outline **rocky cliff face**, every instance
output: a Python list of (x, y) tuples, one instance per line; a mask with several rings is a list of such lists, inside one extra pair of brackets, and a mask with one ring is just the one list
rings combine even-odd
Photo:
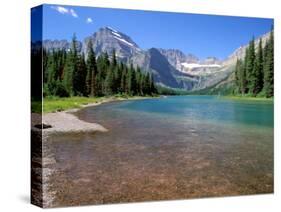
[[(155, 81), (161, 85), (173, 88), (179, 88), (189, 90), (199, 90), (207, 88), (216, 84), (228, 78), (234, 70), (235, 64), (238, 58), (243, 58), (244, 56), (247, 45), (240, 47), (233, 52), (226, 60), (222, 61), (214, 57), (209, 57), (204, 60), (200, 60), (195, 56), (191, 54), (185, 54), (181, 51), (176, 49), (159, 49), (153, 48), (146, 50), (141, 49), (129, 36), (123, 33), (109, 27), (104, 27), (88, 37), (82, 42), (77, 42), (79, 51), (83, 52), (87, 55), (87, 49), (88, 43), (91, 39), (94, 50), (97, 56), (103, 52), (107, 52), (110, 57), (114, 49), (118, 60), (128, 64), (132, 63), (135, 66), (139, 66), (143, 70), (153, 73)], [(65, 40), (57, 41), (59, 40), (45, 40), (43, 43), (45, 49), (49, 50), (54, 49), (61, 49), (70, 50), (70, 43)], [(269, 37), (269, 33), (261, 37), (264, 44)], [(256, 41), (256, 47), (258, 44), (259, 38)]]
[(174, 49), (166, 49), (168, 50), (163, 49), (159, 49), (159, 50), (168, 60), (171, 65), (172, 65), (178, 70), (184, 73), (196, 76), (199, 76), (209, 74), (215, 71), (221, 67), (222, 62), (218, 59), (214, 57), (209, 57), (204, 60), (200, 61), (197, 57), (192, 54), (188, 54), (186, 55), (182, 52), (180, 50)]
[(208, 65), (221, 65), (222, 61), (221, 62), (218, 58), (214, 57), (207, 57), (206, 59), (201, 62), (201, 64)]
[(183, 66), (182, 63), (198, 63), (199, 61), (199, 59), (195, 56), (191, 54), (185, 55), (182, 51), (175, 49), (158, 49), (161, 54), (162, 54), (166, 57), (170, 64), (178, 70), (182, 70)]
[(152, 48), (148, 50), (147, 53), (149, 56), (149, 65), (148, 65), (155, 77), (156, 82), (158, 82), (164, 85), (171, 87), (177, 87), (181, 86), (179, 84), (173, 75), (177, 71), (169, 62), (166, 57), (161, 54), (159, 50), (155, 48)]

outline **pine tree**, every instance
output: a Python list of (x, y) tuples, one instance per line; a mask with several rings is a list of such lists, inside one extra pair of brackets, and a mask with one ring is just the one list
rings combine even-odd
[(72, 39), (70, 52), (67, 55), (66, 62), (66, 66), (64, 70), (65, 70), (63, 76), (63, 82), (65, 87), (69, 94), (73, 95), (74, 94), (73, 85), (73, 76), (77, 70), (77, 63), (78, 57), (77, 48), (77, 44), (76, 35), (74, 34)]
[(246, 67), (246, 72), (247, 84), (248, 92), (253, 93), (254, 87), (255, 76), (254, 75), (254, 71), (255, 53), (255, 42), (254, 38), (253, 38), (249, 45), (247, 58)]
[(137, 91), (137, 86), (136, 73), (134, 68), (132, 64), (131, 64), (130, 68), (131, 76), (131, 83), (130, 94), (132, 95), (136, 95)]
[(116, 52), (114, 48), (112, 51), (112, 64), (115, 68), (117, 65), (117, 63)]
[(127, 70), (126, 66), (122, 65), (124, 64), (122, 62), (120, 66), (121, 72), (121, 80), (120, 85), (121, 83), (120, 87), (121, 93), (126, 93), (127, 89), (127, 77), (126, 79), (127, 75)]
[(48, 69), (48, 74), (47, 83), (48, 87), (47, 87), (49, 96), (50, 95), (57, 95), (56, 93), (59, 77), (60, 64), (59, 63), (60, 59), (59, 54), (60, 56), (59, 52), (57, 52), (53, 50), (49, 57), (49, 61), (50, 63)]
[(136, 71), (136, 75), (137, 89), (137, 95), (143, 96), (141, 95), (143, 95), (143, 91), (141, 90), (143, 90), (142, 85), (142, 74), (140, 69), (139, 66), (137, 66)]
[(101, 73), (102, 72), (98, 71), (95, 79), (95, 96), (102, 96), (103, 94), (102, 90), (102, 86), (103, 82), (102, 84), (103, 79), (102, 78)]
[(257, 56), (256, 54), (254, 65), (253, 72), (254, 76), (253, 87), (253, 95), (255, 96), (262, 90), (263, 86), (263, 52), (262, 45), (262, 41), (260, 38), (258, 49)]
[(104, 62), (106, 67), (109, 67), (110, 63), (109, 57), (107, 52), (105, 52), (104, 55)]
[(241, 73), (243, 68), (242, 63), (243, 62), (239, 59), (237, 59), (235, 69), (235, 80), (236, 90), (237, 88), (236, 92), (238, 93), (242, 93), (242, 80)]
[(274, 40), (273, 29), (270, 34), (270, 37), (267, 44), (266, 53), (264, 64), (264, 89), (266, 97), (272, 97), (274, 94)]
[(49, 56), (48, 52), (47, 52), (44, 48), (42, 52), (43, 58), (43, 82), (46, 83), (47, 83), (48, 75), (48, 70)]
[(99, 86), (101, 90), (100, 93), (102, 94), (106, 94), (106, 85), (105, 80), (107, 76), (107, 72), (110, 68), (110, 63), (109, 58), (107, 53), (105, 52), (100, 54), (97, 60), (97, 66), (98, 72), (100, 76), (99, 75), (100, 80), (99, 84), (100, 84)]
[(78, 53), (76, 38), (74, 34), (72, 41), (70, 50), (55, 50), (51, 52), (44, 51), (44, 55), (47, 59), (43, 65), (45, 82), (44, 85), (44, 95), (51, 95), (63, 97), (72, 95), (77, 96), (94, 96), (113, 95), (119, 93), (131, 95), (150, 95), (157, 91), (154, 83), (153, 76), (148, 73), (143, 73), (139, 66), (135, 69), (132, 64), (129, 66), (117, 61), (114, 50), (110, 61), (107, 52), (99, 54), (101, 55), (96, 59), (91, 42), (88, 43), (87, 54), (87, 61), (85, 58), (84, 53)]
[(148, 71), (144, 77), (143, 85), (144, 89), (144, 94), (151, 94), (151, 90), (149, 89), (151, 89), (150, 80), (150, 73), (149, 75)]
[(97, 72), (97, 67), (95, 54), (93, 48), (92, 42), (93, 41), (89, 40), (87, 48), (88, 53), (87, 62), (86, 60), (87, 69), (86, 86), (86, 94), (91, 96), (95, 96), (96, 94), (95, 89), (96, 91), (96, 86), (95, 81), (97, 80), (95, 80)]
[(131, 69), (127, 69), (126, 74), (126, 80), (125, 93), (129, 94), (130, 96), (132, 92), (132, 73)]
[(84, 95), (85, 91), (85, 85), (87, 72), (86, 74), (86, 68), (84, 54), (80, 55), (78, 55), (77, 50), (76, 37), (74, 41), (73, 40), (74, 45), (73, 50), (74, 61), (73, 65), (74, 65), (73, 77), (72, 81), (73, 81), (72, 87), (73, 85), (73, 94), (76, 95), (80, 95), (78, 96)]
[(120, 93), (121, 91), (121, 81), (122, 71), (120, 67), (121, 66), (117, 64), (114, 69), (113, 71), (114, 75), (114, 83), (113, 92), (116, 93)]
[(105, 94), (107, 95), (111, 95), (115, 92), (113, 91), (114, 89), (114, 74), (112, 70), (110, 68), (107, 72), (107, 74), (104, 85), (105, 85)]
[(238, 68), (238, 93), (245, 94), (246, 92), (247, 83), (246, 76), (245, 66), (242, 60), (240, 59), (239, 58), (237, 65), (238, 65), (237, 70)]
[[(273, 27), (272, 29), (269, 38), (263, 47), (262, 39), (260, 39), (257, 50), (255, 53), (255, 44), (254, 39), (250, 42), (248, 48), (246, 48), (246, 53), (243, 62), (237, 61), (235, 69), (235, 83), (237, 90), (243, 94), (250, 93), (254, 96), (258, 95), (260, 93), (268, 97), (272, 97), (274, 94), (274, 44)], [(254, 63), (252, 62), (254, 58)]]
[(150, 91), (151, 93), (149, 94), (155, 94), (156, 92), (156, 88), (154, 84), (154, 80), (152, 72), (150, 75)]
[(74, 95), (79, 96), (86, 95), (86, 81), (87, 71), (85, 61), (85, 57), (83, 53), (80, 57), (79, 55), (77, 59), (76, 69), (74, 73), (73, 74), (73, 91)]
[(54, 80), (55, 82), (55, 77), (57, 69), (57, 63), (55, 55), (55, 52), (54, 49), (50, 55), (49, 60), (50, 65), (49, 63), (48, 70), (47, 83), (49, 84), (53, 82)]
[(241, 92), (242, 94), (246, 94), (248, 92), (248, 88), (247, 67), (249, 55), (249, 48), (247, 47), (245, 51), (245, 55), (243, 65), (243, 69), (242, 67), (240, 75), (241, 85)]

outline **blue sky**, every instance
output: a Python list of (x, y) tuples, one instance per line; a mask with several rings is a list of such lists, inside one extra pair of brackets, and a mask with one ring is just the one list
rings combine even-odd
[(87, 7), (48, 5), (44, 5), (43, 16), (43, 39), (65, 39), (70, 40), (74, 32), (79, 40), (83, 40), (86, 37), (92, 34), (100, 28), (105, 26), (109, 26), (130, 36), (141, 48), (145, 49), (153, 47), (162, 48), (173, 48), (182, 50), (185, 53), (191, 53), (202, 59), (209, 56), (215, 56), (221, 59), (225, 58), (240, 46), (246, 44), (253, 36), (258, 37), (269, 31), (273, 23), (273, 19), (240, 17), (221, 16), (179, 13), (173, 13), (135, 10), (110, 9)]

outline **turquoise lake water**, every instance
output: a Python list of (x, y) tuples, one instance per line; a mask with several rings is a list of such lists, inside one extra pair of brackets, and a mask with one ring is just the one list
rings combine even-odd
[(84, 134), (68, 134), (53, 136), (49, 143), (50, 151), (57, 162), (53, 168), (59, 173), (59, 180), (55, 186), (60, 191), (56, 201), (56, 205), (94, 204), (151, 200), (174, 199), (267, 193), (273, 192), (273, 103), (269, 101), (261, 101), (233, 100), (211, 96), (173, 96), (171, 97), (107, 103), (99, 106), (86, 108), (76, 113), (79, 118), (86, 121), (99, 123), (108, 129), (108, 133)]
[(272, 102), (262, 101), (230, 100), (213, 96), (177, 96), (165, 98), (138, 101), (130, 101), (122, 103), (112, 107), (112, 108), (149, 113), (152, 115), (173, 116), (183, 119), (205, 120), (207, 121), (225, 123), (239, 125), (239, 124), (263, 126), (268, 127), (273, 127), (273, 106)]

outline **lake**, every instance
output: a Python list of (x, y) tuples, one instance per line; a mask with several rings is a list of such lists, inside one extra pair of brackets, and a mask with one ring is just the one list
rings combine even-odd
[(45, 146), (47, 150), (45, 154), (56, 162), (49, 165), (49, 169), (53, 170), (49, 180), (51, 185), (48, 192), (55, 194), (53, 206), (79, 205), (159, 200), (225, 196), (273, 193), (273, 102), (267, 101), (243, 100), (234, 100), (212, 96), (173, 96), (165, 98), (159, 98), (106, 103), (99, 106), (85, 108), (74, 114), (84, 121), (99, 123), (110, 131), (105, 133), (61, 134), (50, 137)]

